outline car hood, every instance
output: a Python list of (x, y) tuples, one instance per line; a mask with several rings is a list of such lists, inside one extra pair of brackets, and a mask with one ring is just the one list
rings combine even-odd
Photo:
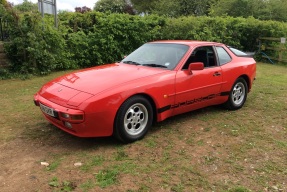
[(70, 74), (58, 79), (57, 83), (62, 85), (68, 87), (81, 91), (92, 94), (94, 95), (106, 90), (125, 83), (149, 76), (161, 73), (166, 72), (166, 70), (155, 68), (125, 64), (109, 64), (100, 66), (91, 68)]
[(73, 106), (78, 106), (85, 100), (106, 90), (112, 89), (128, 82), (154, 75), (167, 72), (167, 70), (162, 69), (158, 68), (154, 68), (143, 66), (138, 66), (126, 64), (120, 64), (116, 63), (114, 64), (109, 64), (95, 67), (75, 72), (58, 78), (50, 82), (43, 87), (40, 92), (40, 95), (44, 97), (53, 102), (60, 104), (65, 104)]

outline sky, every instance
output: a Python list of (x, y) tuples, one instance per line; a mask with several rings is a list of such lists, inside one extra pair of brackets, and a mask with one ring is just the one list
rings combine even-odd
[[(74, 11), (75, 9), (75, 7), (81, 7), (86, 6), (92, 9), (93, 9), (94, 5), (97, 0), (56, 0), (57, 5), (57, 9), (59, 10), (63, 10)], [(14, 3), (14, 5), (18, 4), (23, 2), (23, 0), (8, 0), (8, 2), (10, 2)], [(37, 0), (28, 0), (34, 3), (36, 3), (39, 1)]]

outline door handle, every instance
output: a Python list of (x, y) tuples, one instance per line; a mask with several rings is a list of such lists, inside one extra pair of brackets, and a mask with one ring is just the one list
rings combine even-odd
[(216, 72), (212, 75), (215, 76), (220, 76), (222, 74), (220, 72)]

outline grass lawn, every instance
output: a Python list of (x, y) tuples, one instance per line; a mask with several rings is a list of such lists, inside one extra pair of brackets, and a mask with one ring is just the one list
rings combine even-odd
[[(85, 139), (75, 137), (63, 132), (47, 122), (42, 115), (39, 108), (33, 105), (33, 94), (37, 92), (44, 83), (66, 72), (59, 72), (43, 77), (36, 77), (25, 81), (16, 79), (0, 81), (0, 96), (1, 100), (0, 123), (0, 191), (121, 191), (131, 192), (138, 191), (227, 191), (234, 192), (257, 191), (287, 191), (287, 67), (261, 63), (257, 63), (257, 78), (243, 108), (236, 111), (230, 111), (217, 107), (210, 107), (170, 118), (163, 122), (155, 124), (144, 139), (128, 145), (124, 145), (112, 138), (93, 138)], [(44, 167), (40, 162), (47, 162), (50, 166)], [(81, 163), (81, 166), (75, 166), (74, 163)]]

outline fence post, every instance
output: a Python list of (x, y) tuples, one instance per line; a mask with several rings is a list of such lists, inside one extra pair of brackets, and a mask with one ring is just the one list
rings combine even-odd
[(278, 56), (278, 61), (281, 62), (282, 61), (282, 57), (283, 51), (282, 50), (282, 46), (280, 46), (280, 48)]
[[(270, 59), (272, 59), (276, 60), (280, 62), (287, 62), (287, 60), (284, 53), (286, 52), (286, 45), (285, 47), (286, 42), (286, 38), (284, 37), (279, 38), (269, 37), (259, 37), (259, 47), (260, 51), (269, 50), (277, 51), (275, 52), (279, 54), (277, 55), (276, 53), (276, 57), (274, 57), (266, 55), (266, 53), (260, 52), (264, 55), (261, 57), (266, 58), (270, 60), (268, 61), (272, 61)], [(271, 41), (280, 42), (280, 45), (273, 45), (273, 46), (262, 44), (261, 40)]]
[(2, 26), (2, 18), (0, 16), (0, 27), (1, 39), (3, 42), (4, 38)]
[(282, 38), (284, 37), (280, 38), (279, 54), (278, 62), (279, 60), (279, 62), (283, 61), (283, 53), (285, 50), (285, 46), (284, 45), (286, 42), (286, 38)]

